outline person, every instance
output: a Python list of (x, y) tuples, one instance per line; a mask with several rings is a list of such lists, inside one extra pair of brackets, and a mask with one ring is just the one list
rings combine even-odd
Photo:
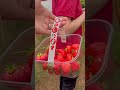
[[(81, 24), (84, 22), (85, 18), (85, 12), (83, 13), (82, 7), (80, 3), (80, 0), (52, 0), (52, 10), (53, 14), (59, 17), (67, 17), (66, 24), (60, 29), (65, 31), (65, 33), (71, 33), (78, 34), (82, 35), (82, 29)], [(76, 85), (77, 77), (75, 78), (69, 78), (61, 76), (60, 77), (60, 90), (72, 90), (74, 89)]]

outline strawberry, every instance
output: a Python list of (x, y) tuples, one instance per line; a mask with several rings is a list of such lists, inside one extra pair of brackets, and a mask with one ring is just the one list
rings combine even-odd
[(87, 86), (85, 90), (105, 90), (105, 89), (101, 83), (96, 83), (92, 84), (88, 86)]
[(62, 64), (61, 69), (62, 67), (62, 74), (66, 76), (70, 73), (71, 66), (70, 63), (64, 63), (66, 64)]
[(48, 70), (49, 74), (53, 74), (54, 70), (52, 67), (49, 67)]
[(86, 81), (90, 79), (90, 73), (91, 72), (87, 71), (85, 73), (85, 79)]
[(75, 57), (76, 57), (76, 56), (78, 52), (78, 50), (76, 49), (72, 49), (72, 56)]
[(61, 74), (60, 73), (60, 64), (54, 64), (54, 73), (57, 75)]
[(62, 55), (58, 55), (56, 56), (57, 58), (56, 59), (60, 62), (64, 62), (65, 61), (63, 56)]
[(43, 54), (39, 53), (38, 53), (36, 57), (36, 60), (41, 60), (41, 55)]
[(73, 73), (74, 72), (79, 71), (80, 67), (79, 63), (75, 61), (71, 63), (71, 68)]
[(56, 50), (57, 54), (63, 55), (61, 56), (65, 57), (66, 56), (66, 52), (62, 49), (58, 49)]
[(72, 47), (72, 49), (77, 50), (79, 49), (79, 44), (74, 44), (70, 47)]
[(67, 54), (66, 59), (66, 61), (71, 61), (72, 59), (72, 55), (71, 54)]
[(48, 68), (48, 64), (46, 63), (44, 63), (42, 64), (43, 70), (47, 70)]
[(90, 69), (90, 71), (93, 75), (97, 73), (100, 69), (101, 67), (101, 63), (99, 61), (95, 60), (94, 60), (90, 66), (89, 71)]
[(65, 49), (65, 50), (67, 53), (71, 53), (71, 46), (69, 45), (67, 45)]
[(23, 64), (25, 65), (21, 66), (21, 71), (24, 71), (25, 77), (27, 82), (28, 80), (28, 83), (31, 79), (32, 70), (30, 66), (27, 64)]
[(13, 75), (7, 72), (4, 72), (1, 76), (1, 78), (0, 79), (8, 81), (13, 81), (13, 77), (14, 79)]

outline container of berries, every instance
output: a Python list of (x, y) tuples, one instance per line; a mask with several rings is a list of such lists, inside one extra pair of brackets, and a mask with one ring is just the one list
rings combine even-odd
[(88, 86), (95, 82), (95, 81), (99, 79), (104, 72), (106, 68), (108, 60), (110, 48), (112, 35), (113, 29), (110, 23), (107, 22), (102, 20), (89, 20), (87, 21), (86, 22), (86, 38), (87, 42), (85, 48), (86, 48), (85, 53), (86, 51), (85, 64), (85, 73), (86, 77), (85, 78), (86, 82), (86, 86)]
[(33, 77), (32, 77), (34, 73), (33, 72), (33, 68), (34, 52), (34, 37), (30, 37), (33, 36), (34, 36), (34, 29), (35, 28), (31, 27), (27, 29), (19, 35), (18, 36), (0, 57), (0, 84), (5, 84), (7, 86), (32, 86), (33, 84), (32, 79), (33, 81)]
[[(72, 78), (76, 77), (79, 73), (80, 68), (80, 64), (79, 60), (77, 60), (80, 54), (80, 52), (82, 37), (78, 34), (71, 34), (65, 35), (65, 42), (62, 41), (63, 38), (61, 39), (62, 36), (61, 35), (57, 35), (57, 34), (56, 32), (54, 36), (53, 33), (54, 35), (54, 31), (51, 35), (51, 37), (49, 37), (43, 40), (36, 49), (35, 54), (36, 52), (35, 59), (36, 63), (39, 63), (41, 65), (42, 69), (46, 71), (50, 74), (60, 75), (63, 76), (67, 77)], [(55, 28), (54, 26), (53, 30)], [(56, 38), (54, 38), (55, 37), (56, 35)], [(53, 38), (52, 37), (53, 35)]]

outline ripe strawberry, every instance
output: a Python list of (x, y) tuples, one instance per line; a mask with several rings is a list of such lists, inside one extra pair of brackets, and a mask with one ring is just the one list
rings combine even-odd
[(71, 46), (69, 45), (67, 45), (65, 49), (65, 50), (67, 53), (71, 53)]
[(60, 64), (54, 64), (54, 72), (57, 76), (58, 75), (61, 73), (60, 70)]
[(32, 70), (30, 66), (27, 64), (23, 64), (25, 65), (21, 66), (21, 70), (24, 71), (25, 77), (27, 82), (28, 80), (28, 83), (31, 79)]
[(66, 56), (66, 52), (62, 49), (58, 49), (56, 50), (57, 54), (62, 55), (64, 58)]
[(91, 63), (91, 64), (89, 69), (92, 74), (94, 75), (99, 71), (101, 67), (101, 63), (99, 61), (95, 60)]
[(67, 54), (66, 59), (66, 61), (71, 61), (72, 59), (72, 55), (71, 54)]
[(70, 63), (64, 63), (66, 64), (62, 64), (61, 69), (62, 67), (62, 74), (66, 76), (69, 75), (71, 67)]
[(48, 68), (48, 64), (46, 63), (44, 63), (42, 64), (43, 70), (47, 70)]
[(84, 90), (105, 90), (102, 84), (100, 83), (96, 83), (92, 84), (85, 88), (87, 89)]
[(3, 74), (2, 74), (0, 79), (8, 81), (13, 81), (14, 77), (13, 79), (13, 75), (7, 72), (3, 72)]
[(43, 54), (39, 53), (38, 53), (36, 57), (36, 60), (41, 60), (41, 55)]
[(49, 74), (53, 74), (54, 73), (54, 69), (51, 67), (49, 67), (48, 70)]
[(75, 57), (76, 57), (77, 53), (78, 53), (78, 49), (72, 49), (72, 56)]
[(79, 44), (74, 44), (70, 47), (72, 47), (72, 49), (77, 50), (79, 49)]
[(63, 56), (61, 55), (57, 55), (56, 61), (57, 60), (60, 62), (64, 62), (65, 61)]
[(79, 71), (80, 67), (79, 63), (75, 61), (71, 63), (71, 68), (73, 73), (74, 72)]
[(90, 73), (91, 72), (87, 71), (85, 73), (85, 79), (86, 81), (90, 79)]

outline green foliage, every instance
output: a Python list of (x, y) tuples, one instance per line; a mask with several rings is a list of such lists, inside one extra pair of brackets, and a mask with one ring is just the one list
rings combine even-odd
[(85, 0), (80, 0), (83, 8), (85, 8)]

